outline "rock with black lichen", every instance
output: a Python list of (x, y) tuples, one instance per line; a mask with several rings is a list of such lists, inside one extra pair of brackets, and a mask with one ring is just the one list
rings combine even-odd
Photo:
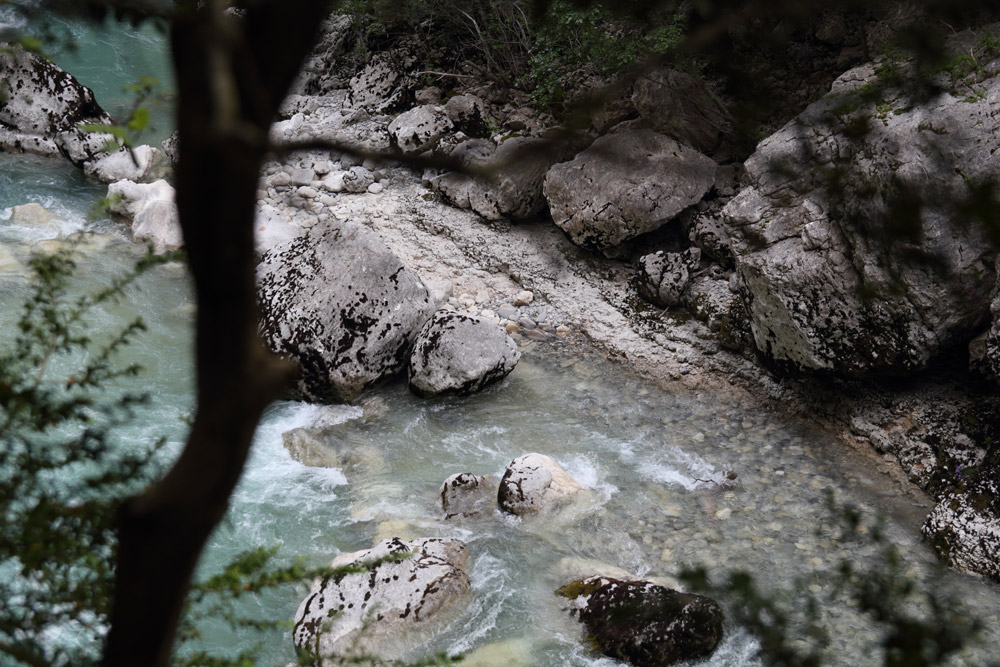
[[(395, 538), (380, 543), (371, 549), (338, 556), (330, 567), (375, 563), (364, 571), (325, 578), (301, 603), (294, 617), (293, 640), (297, 648), (340, 659), (354, 655), (370, 655), (387, 659), (398, 658), (407, 640), (442, 617), (469, 593), (471, 587), (467, 569), (468, 550), (462, 541), (451, 539), (423, 538), (408, 542)], [(323, 665), (341, 664), (331, 657), (322, 661)]]
[(428, 289), (417, 275), (402, 265), (373, 231), (354, 221), (330, 221), (314, 226), (308, 234), (269, 250), (257, 267), (258, 299), (261, 312), (260, 330), (265, 343), (278, 355), (296, 360), (302, 369), (295, 393), (309, 401), (325, 403), (352, 401), (366, 388), (404, 368), (417, 333), (434, 312)]
[(466, 395), (477, 392), (507, 376), (515, 367), (520, 357), (516, 344), (502, 327), (489, 319), (442, 309), (434, 314), (417, 336), (409, 363), (409, 386), (417, 394), (425, 397), (446, 394)]
[[(925, 521), (922, 528), (923, 534), (945, 562), (960, 571), (984, 576), (1000, 582), (1000, 480), (1000, 459), (995, 452), (976, 470), (970, 470), (964, 474), (969, 479), (960, 483), (956, 488), (944, 494)], [(960, 469), (957, 474), (962, 477), (964, 472)]]
[(536, 453), (530, 453), (514, 459), (507, 467), (501, 480), (497, 496), (498, 505), (502, 511), (517, 515), (529, 515), (549, 510), (571, 498), (582, 490), (582, 486), (562, 469), (551, 457)]
[(588, 639), (601, 653), (640, 667), (663, 667), (685, 661), (702, 659), (712, 655), (722, 636), (723, 612), (716, 602), (704, 596), (679, 592), (651, 582), (623, 580), (606, 577), (593, 577), (573, 582), (559, 589), (556, 593), (570, 600), (569, 609), (585, 626)]
[(443, 108), (435, 105), (422, 105), (413, 108), (400, 115), (389, 124), (388, 129), (390, 145), (399, 150), (404, 154), (416, 154), (435, 148), (440, 140), (448, 133), (454, 129), (451, 121)]

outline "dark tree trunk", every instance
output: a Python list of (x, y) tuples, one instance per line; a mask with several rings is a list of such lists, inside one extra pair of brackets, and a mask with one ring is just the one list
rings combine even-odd
[(249, 3), (244, 19), (228, 20), (209, 0), (203, 10), (177, 15), (172, 25), (172, 48), (177, 77), (180, 160), (177, 170), (177, 202), (198, 305), (196, 336), (197, 412), (183, 454), (162, 481), (124, 506), (120, 518), (116, 589), (103, 665), (158, 666), (169, 663), (179, 618), (192, 574), (207, 540), (227, 510), (229, 499), (244, 467), (252, 436), (263, 410), (293, 376), (291, 368), (265, 351), (258, 337), (254, 279), (253, 213), (260, 167), (268, 148), (265, 137), (278, 107), (317, 36), (319, 24), (327, 12), (327, 3), (311, 0)]

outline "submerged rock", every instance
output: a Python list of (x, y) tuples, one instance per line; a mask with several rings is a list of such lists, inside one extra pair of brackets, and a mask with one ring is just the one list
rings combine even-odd
[(614, 247), (641, 234), (652, 231), (669, 222), (685, 209), (699, 202), (714, 184), (716, 165), (711, 159), (673, 139), (649, 130), (626, 129), (600, 138), (571, 161), (554, 166), (545, 177), (544, 192), (554, 221), (576, 244), (602, 250)]
[(550, 509), (581, 491), (583, 487), (565, 472), (553, 459), (543, 454), (531, 453), (514, 459), (507, 467), (500, 483), (497, 499), (501, 509), (514, 515), (528, 515)]
[(308, 234), (267, 251), (257, 269), (258, 297), (262, 315), (260, 330), (266, 343), (275, 353), (297, 360), (302, 368), (297, 393), (314, 402), (349, 402), (380, 379), (402, 371), (417, 333), (433, 312), (429, 291), (417, 275), (403, 266), (375, 233), (357, 222), (347, 221), (315, 225)]
[(497, 494), (497, 484), (495, 478), (487, 475), (477, 475), (470, 473), (458, 473), (452, 475), (445, 480), (440, 488), (439, 495), (442, 509), (448, 519), (455, 517), (468, 517), (490, 509), (495, 505)]
[(490, 320), (477, 316), (443, 310), (435, 313), (431, 320), (426, 323), (416, 338), (409, 364), (409, 386), (416, 393), (422, 396), (449, 394), (465, 395), (477, 392), (503, 378), (513, 370), (520, 357), (516, 344), (502, 327)]
[(10, 216), (8, 222), (12, 225), (29, 226), (40, 225), (49, 222), (55, 218), (54, 214), (37, 203), (29, 203), (12, 207)]
[(292, 458), (306, 466), (317, 467), (338, 468), (347, 473), (369, 473), (382, 467), (384, 463), (384, 457), (377, 447), (369, 443), (353, 441), (343, 442), (328, 430), (312, 428), (296, 428), (282, 434), (282, 443)]
[(723, 612), (716, 602), (704, 596), (683, 593), (646, 581), (628, 581), (602, 577), (594, 577), (573, 582), (556, 593), (570, 599), (570, 609), (585, 626), (588, 639), (602, 654), (643, 667), (663, 667), (683, 661), (706, 658), (713, 653), (722, 636)]
[[(395, 538), (381, 543), (371, 549), (338, 556), (332, 563), (333, 568), (354, 564), (367, 565), (367, 571), (329, 577), (314, 589), (298, 608), (294, 618), (293, 641), (299, 649), (311, 651), (325, 658), (370, 654), (381, 657), (397, 657), (400, 641), (428, 625), (471, 591), (467, 568), (468, 550), (462, 542), (452, 539), (423, 538), (408, 543)], [(330, 660), (323, 660), (324, 665), (340, 664)]]

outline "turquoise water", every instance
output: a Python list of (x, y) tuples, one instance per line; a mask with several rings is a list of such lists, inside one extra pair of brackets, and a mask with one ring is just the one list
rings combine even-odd
[[(870, 459), (845, 449), (823, 434), (755, 407), (707, 394), (669, 394), (645, 383), (589, 350), (528, 344), (518, 367), (506, 381), (479, 396), (425, 401), (413, 397), (400, 382), (372, 392), (369, 418), (360, 408), (279, 402), (267, 411), (227, 519), (216, 534), (199, 570), (210, 574), (249, 547), (279, 545), (282, 563), (300, 555), (311, 565), (325, 564), (339, 553), (367, 548), (379, 536), (457, 536), (470, 545), (473, 594), (446, 626), (413, 641), (412, 656), (435, 651), (472, 652), (492, 644), (504, 644), (531, 666), (607, 666), (619, 664), (586, 651), (577, 625), (564, 614), (552, 590), (565, 583), (570, 560), (598, 561), (646, 577), (674, 577), (682, 567), (704, 563), (713, 573), (739, 567), (753, 571), (764, 588), (783, 587), (798, 576), (824, 603), (823, 619), (831, 632), (830, 664), (872, 665), (871, 643), (877, 639), (869, 619), (837, 597), (832, 586), (839, 561), (870, 562), (875, 550), (870, 541), (842, 542), (824, 505), (827, 492), (888, 519), (887, 536), (905, 554), (907, 575), (920, 585), (952, 589), (988, 623), (985, 643), (956, 662), (975, 666), (1000, 653), (1000, 593), (997, 586), (954, 574), (936, 580), (933, 557), (916, 532), (926, 508), (915, 506), (913, 497), (875, 469)], [(141, 252), (113, 222), (88, 220), (87, 211), (104, 192), (61, 161), (0, 154), (0, 329), (8, 331), (28, 288), (25, 263), (29, 255), (81, 230), (91, 231), (83, 245), (81, 281), (92, 286), (128, 269)], [(183, 440), (192, 404), (191, 330), (195, 311), (182, 265), (159, 266), (137, 284), (124, 303), (100, 311), (94, 326), (108, 331), (140, 314), (151, 329), (126, 354), (148, 370), (125, 388), (149, 391), (154, 399), (120, 440), (146, 442), (167, 437), (169, 458)], [(533, 451), (549, 454), (586, 487), (584, 499), (571, 510), (537, 521), (515, 519), (495, 512), (458, 523), (443, 521), (436, 504), (438, 487), (449, 474), (465, 471), (499, 476), (512, 457)], [(71, 71), (86, 72), (102, 103), (150, 64), (163, 63), (161, 38), (154, 33), (106, 33), (68, 23), (81, 42), (81, 52), (58, 56)], [(337, 435), (345, 446), (370, 453), (368, 465), (356, 470), (306, 467), (290, 458), (280, 436), (294, 427), (308, 427), (320, 419), (342, 422)], [(260, 665), (282, 665), (293, 658), (289, 631), (232, 630), (221, 620), (204, 624), (204, 648), (232, 654), (256, 646)], [(305, 585), (241, 599), (242, 614), (289, 620), (309, 588)], [(722, 646), (705, 665), (754, 665), (755, 640), (729, 620)], [(48, 224), (15, 227), (9, 223), (9, 206), (38, 201), (56, 215)], [(701, 480), (720, 479), (729, 469), (738, 472), (740, 485), (729, 490)]]

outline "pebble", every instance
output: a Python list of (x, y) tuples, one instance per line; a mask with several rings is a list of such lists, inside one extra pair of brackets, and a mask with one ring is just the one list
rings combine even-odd
[(269, 178), (270, 185), (276, 187), (281, 186), (285, 186), (289, 184), (291, 180), (289, 174), (283, 171), (275, 174)]
[(724, 508), (715, 512), (715, 518), (721, 520), (725, 520), (729, 518), (732, 514), (732, 508)]
[(563, 325), (559, 325), (561, 326), (556, 327), (555, 332), (557, 336), (564, 336), (568, 335), (571, 331), (570, 327)]
[(682, 517), (682, 512), (681, 508), (674, 506), (669, 506), (664, 509), (664, 514), (669, 517)]
[(317, 190), (310, 186), (303, 186), (298, 188), (297, 193), (300, 196), (307, 199), (312, 199), (316, 198), (319, 194)]
[(523, 335), (528, 339), (537, 341), (546, 340), (549, 338), (548, 334), (536, 329), (530, 329), (523, 332)]
[(483, 318), (492, 319), (496, 319), (496, 313), (489, 309), (484, 309), (479, 313)]
[(514, 300), (514, 305), (519, 306), (525, 306), (531, 304), (534, 298), (534, 294), (530, 291), (524, 290), (519, 292), (516, 296)]
[(382, 192), (384, 188), (383, 184), (379, 182), (374, 182), (368, 186), (367, 191), (372, 194), (378, 194)]
[(515, 320), (519, 314), (518, 308), (506, 303), (499, 306), (497, 312), (500, 317), (510, 320)]
[(519, 332), (521, 328), (517, 323), (513, 322), (506, 323), (505, 329), (508, 334), (514, 334)]
[(696, 432), (692, 437), (692, 439), (696, 442), (700, 442), (704, 441), (705, 437), (704, 433), (700, 432)]
[(536, 329), (537, 325), (534, 321), (528, 318), (522, 318), (518, 320), (518, 324), (525, 329)]

